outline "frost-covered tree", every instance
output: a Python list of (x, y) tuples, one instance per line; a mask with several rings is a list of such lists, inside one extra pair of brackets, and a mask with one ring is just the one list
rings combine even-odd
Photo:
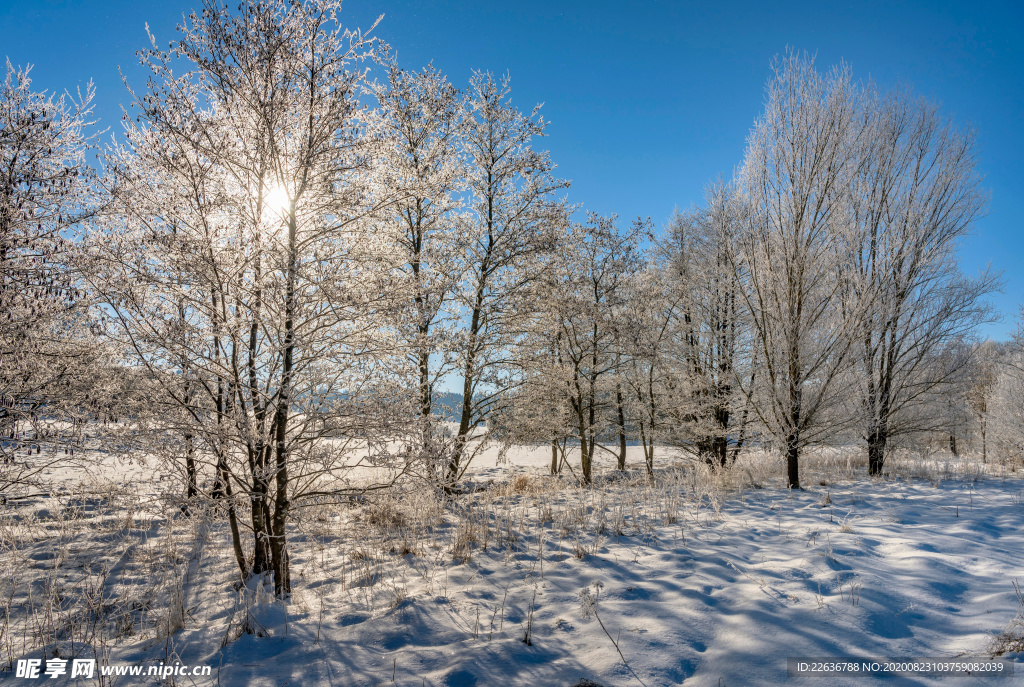
[(878, 97), (870, 88), (859, 93), (867, 135), (858, 153), (863, 159), (845, 185), (852, 237), (849, 278), (843, 280), (863, 305), (853, 352), (857, 367), (863, 416), (862, 431), (868, 450), (870, 474), (879, 474), (884, 465), (889, 439), (922, 430), (928, 413), (915, 411), (915, 406), (932, 403), (947, 381), (945, 375), (958, 373), (947, 365), (928, 364), (946, 346), (965, 337), (991, 313), (983, 297), (997, 286), (996, 278), (986, 274), (972, 280), (958, 270), (956, 249), (986, 205), (974, 161), (975, 137), (939, 117), (936, 106), (902, 91)]
[(1017, 463), (1024, 461), (1024, 390), (1024, 329), (1019, 322), (1012, 340), (1000, 347), (997, 363), (988, 372), (995, 371), (995, 381), (985, 399), (986, 423), (986, 437), (1002, 460)]
[[(555, 328), (554, 338), (548, 340), (556, 347), (554, 357), (558, 366), (546, 372), (550, 375), (548, 383), (561, 386), (568, 406), (569, 423), (580, 446), (581, 458), (581, 478), (584, 483), (591, 483), (593, 463), (597, 448), (610, 451), (600, 444), (610, 432), (621, 436), (624, 430), (623, 379), (619, 374), (625, 370), (624, 349), (624, 325), (629, 281), (636, 272), (639, 262), (638, 245), (645, 223), (637, 222), (626, 232), (616, 228), (615, 217), (607, 218), (591, 214), (587, 223), (576, 223), (563, 239), (562, 248), (553, 262), (545, 306)], [(621, 467), (624, 454), (617, 454)]]
[[(210, 494), (225, 504), (240, 573), (273, 573), (276, 594), (286, 596), (291, 588), (286, 536), (290, 510), (303, 498), (344, 489), (354, 446), (372, 458), (378, 454), (364, 437), (387, 434), (385, 411), (397, 395), (375, 364), (394, 344), (379, 337), (379, 312), (386, 309), (393, 248), (366, 220), (392, 200), (390, 189), (374, 183), (375, 137), (366, 135), (368, 112), (358, 99), (365, 85), (364, 59), (374, 50), (371, 38), (340, 26), (337, 0), (273, 1), (230, 9), (211, 2), (188, 18), (166, 52), (154, 47), (141, 55), (152, 74), (146, 90), (135, 99), (136, 117), (125, 117), (125, 145), (108, 153), (106, 166), (117, 209), (91, 242), (92, 280), (114, 317), (106, 331), (161, 392), (154, 402), (167, 410), (153, 418), (156, 430), (169, 431), (197, 444), (194, 457), (215, 483)], [(239, 529), (253, 533), (252, 558), (246, 560)]]
[(927, 362), (928, 366), (936, 369), (931, 374), (943, 381), (936, 391), (933, 402), (916, 410), (920, 413), (918, 424), (929, 433), (939, 446), (947, 449), (956, 458), (967, 449), (967, 444), (973, 433), (975, 416), (967, 399), (971, 386), (972, 370), (977, 347), (967, 340), (960, 339), (950, 342)]
[(998, 377), (990, 407), (990, 421), (988, 430), (991, 444), (1002, 460), (1020, 464), (1024, 459), (1024, 407), (1019, 400), (1024, 397), (1024, 374), (1022, 365), (1023, 361), (1018, 354), (1013, 366), (1006, 369)]
[(751, 133), (740, 175), (740, 192), (749, 199), (750, 220), (737, 252), (737, 269), (745, 273), (744, 308), (750, 315), (756, 356), (760, 363), (757, 417), (785, 452), (788, 487), (799, 488), (799, 459), (802, 448), (826, 440), (850, 419), (850, 413), (839, 410), (849, 390), (852, 333), (860, 315), (857, 303), (844, 299), (842, 250), (849, 244), (849, 210), (844, 187), (858, 170), (867, 133), (855, 96), (857, 90), (845, 65), (819, 74), (811, 57), (793, 52), (773, 62), (773, 75), (768, 82), (765, 109)]
[[(667, 354), (672, 357), (675, 371), (674, 384), (664, 403), (676, 425), (666, 438), (676, 445), (691, 449), (710, 464), (725, 467), (745, 440), (749, 412), (745, 414), (739, 408), (746, 408), (747, 393), (751, 393), (747, 359), (749, 340), (749, 327), (742, 290), (743, 273), (737, 269), (737, 243), (747, 217), (746, 203), (732, 187), (720, 183), (709, 190), (705, 206), (687, 215), (676, 213), (661, 248), (672, 294), (672, 306)], [(744, 390), (741, 377), (748, 388)]]
[[(15, 69), (8, 60), (4, 79), (0, 86), (0, 462), (0, 491), (24, 482), (55, 461), (67, 461), (79, 440), (82, 423), (91, 416), (108, 413), (107, 377), (85, 307), (88, 300), (74, 271), (75, 236), (81, 223), (100, 206), (94, 183), (95, 174), (85, 158), (92, 145), (91, 115), (94, 93), (91, 83), (84, 93), (60, 95), (32, 90), (29, 68)], [(40, 456), (30, 461), (13, 461), (18, 452)]]
[(974, 423), (980, 439), (982, 460), (984, 464), (988, 461), (989, 429), (1001, 369), (1007, 366), (1007, 354), (1012, 348), (1004, 343), (988, 340), (976, 345), (970, 370), (966, 398), (969, 406), (974, 415)]
[[(523, 337), (517, 343), (512, 354), (517, 370), (514, 384), (507, 391), (499, 412), (491, 416), (491, 429), (502, 437), (507, 444), (549, 444), (551, 451), (550, 474), (561, 474), (564, 467), (574, 470), (568, 461), (567, 448), (575, 434), (571, 420), (568, 387), (561, 381), (565, 379), (565, 368), (562, 356), (562, 335), (556, 313), (545, 305), (549, 303), (544, 297), (550, 293), (546, 287), (535, 289), (536, 299), (531, 310), (532, 316), (526, 325)], [(553, 270), (545, 276), (554, 278)]]
[(673, 356), (672, 335), (677, 303), (680, 297), (673, 271), (659, 263), (649, 263), (641, 267), (624, 286), (625, 290), (618, 326), (620, 331), (618, 346), (624, 359), (617, 373), (625, 394), (626, 415), (632, 430), (640, 441), (647, 473), (653, 475), (655, 442), (668, 444), (676, 426), (671, 410), (670, 399), (680, 385), (680, 371)]
[[(511, 104), (508, 76), (497, 80), (491, 73), (475, 72), (470, 83), (462, 145), (466, 160), (465, 193), (468, 216), (463, 227), (469, 242), (459, 301), (460, 323), (457, 373), (461, 376), (462, 398), (455, 444), (448, 461), (447, 478), (450, 484), (459, 478), (486, 440), (488, 420), (508, 398), (516, 367), (510, 354), (524, 329), (528, 313), (521, 305), (542, 273), (540, 257), (553, 248), (556, 235), (567, 223), (567, 205), (556, 193), (567, 188), (569, 183), (555, 178), (549, 154), (533, 149), (534, 139), (542, 135), (546, 125), (537, 108), (525, 115)], [(470, 447), (471, 440), (479, 435), (480, 441)]]
[(459, 195), (463, 185), (463, 165), (459, 148), (463, 111), (463, 97), (433, 66), (414, 72), (404, 70), (390, 60), (384, 60), (388, 81), (373, 88), (381, 116), (378, 123), (383, 144), (379, 171), (398, 198), (389, 208), (383, 227), (389, 241), (393, 241), (397, 251), (398, 279), (392, 287), (402, 302), (395, 310), (393, 324), (402, 360), (409, 369), (395, 372), (413, 377), (418, 393), (417, 404), (421, 422), (419, 448), (427, 458), (439, 458), (443, 450), (436, 446), (439, 439), (432, 417), (433, 394), (436, 383), (453, 371), (455, 305), (463, 271), (468, 244), (459, 213), (461, 206)]

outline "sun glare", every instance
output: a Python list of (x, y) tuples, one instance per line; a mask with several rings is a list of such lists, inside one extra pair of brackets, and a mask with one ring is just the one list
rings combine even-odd
[(276, 213), (283, 214), (288, 210), (290, 202), (287, 192), (284, 188), (275, 186), (270, 189), (266, 197), (266, 202), (268, 207)]

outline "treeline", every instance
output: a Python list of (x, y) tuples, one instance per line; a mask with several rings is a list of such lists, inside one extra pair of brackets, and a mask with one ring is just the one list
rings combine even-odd
[[(151, 75), (131, 96), (116, 142), (101, 146), (90, 136), (92, 92), (64, 98), (31, 92), (29, 73), (9, 66), (0, 101), (0, 304), (0, 388), (5, 490), (30, 483), (29, 447), (79, 445), (85, 421), (101, 419), (114, 445), (156, 455), (181, 477), (184, 499), (214, 501), (229, 524), (240, 575), (273, 573), (278, 594), (290, 591), (287, 540), (289, 513), (304, 502), (381, 486), (350, 481), (354, 465), (387, 468), (388, 480), (417, 479), (451, 493), (478, 452), (495, 442), (551, 445), (553, 473), (567, 463), (589, 484), (597, 451), (613, 452), (624, 468), (627, 441), (640, 441), (649, 473), (654, 471), (654, 445), (678, 446), (724, 468), (752, 441), (786, 456), (788, 486), (800, 487), (800, 452), (819, 444), (863, 442), (875, 475), (895, 445), (926, 436), (963, 437), (974, 407), (988, 437), (993, 399), (1014, 398), (1018, 375), (980, 373), (992, 356), (972, 342), (976, 326), (993, 317), (983, 298), (999, 284), (991, 274), (969, 279), (958, 270), (956, 246), (985, 208), (972, 133), (942, 118), (935, 106), (904, 91), (884, 93), (854, 79), (845, 65), (820, 73), (808, 56), (789, 52), (774, 63), (765, 103), (735, 177), (710, 186), (704, 205), (676, 215), (664, 230), (592, 214), (580, 222), (548, 154), (535, 147), (546, 126), (539, 111), (513, 107), (508, 79), (477, 71), (462, 91), (432, 66), (408, 71), (370, 34), (342, 28), (338, 0), (272, 1), (231, 9), (210, 2), (188, 18), (166, 51), (154, 46), (138, 54)], [(1009, 412), (1000, 426), (1000, 450), (1021, 451)]]
[(986, 205), (975, 168), (973, 134), (941, 118), (935, 106), (907, 92), (880, 93), (872, 84), (856, 83), (845, 65), (820, 74), (808, 56), (792, 52), (774, 62), (764, 110), (749, 136), (747, 152), (733, 180), (712, 185), (703, 206), (675, 216), (652, 250), (641, 255), (642, 223), (620, 232), (612, 220), (597, 217), (567, 230), (568, 245), (547, 263), (546, 288), (538, 289), (522, 378), (508, 422), (526, 435), (553, 441), (553, 459), (571, 437), (581, 446), (583, 479), (589, 481), (597, 436), (617, 428), (619, 466), (624, 465), (627, 428), (639, 435), (651, 471), (654, 442), (685, 447), (724, 468), (752, 437), (785, 455), (788, 486), (798, 488), (800, 451), (815, 445), (861, 441), (868, 453), (870, 474), (880, 474), (891, 446), (944, 431), (954, 437), (958, 402), (977, 362), (971, 342), (977, 325), (993, 317), (983, 298), (999, 285), (991, 274), (969, 279), (958, 270), (956, 248)]

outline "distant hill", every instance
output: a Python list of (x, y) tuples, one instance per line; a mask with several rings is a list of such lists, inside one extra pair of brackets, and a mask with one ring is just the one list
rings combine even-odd
[(463, 394), (455, 392), (435, 392), (433, 395), (432, 414), (444, 420), (458, 422), (461, 415), (461, 405), (463, 401)]

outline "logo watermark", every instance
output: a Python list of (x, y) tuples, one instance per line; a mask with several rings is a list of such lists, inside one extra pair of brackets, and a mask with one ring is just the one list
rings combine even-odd
[(95, 659), (43, 659), (19, 659), (16, 664), (15, 678), (37, 679), (44, 678), (54, 679), (64, 676), (71, 678), (95, 678), (99, 676), (143, 676), (164, 679), (171, 677), (194, 677), (211, 675), (211, 666), (205, 665), (190, 666), (182, 663), (147, 665), (119, 664), (99, 666), (98, 671)]

